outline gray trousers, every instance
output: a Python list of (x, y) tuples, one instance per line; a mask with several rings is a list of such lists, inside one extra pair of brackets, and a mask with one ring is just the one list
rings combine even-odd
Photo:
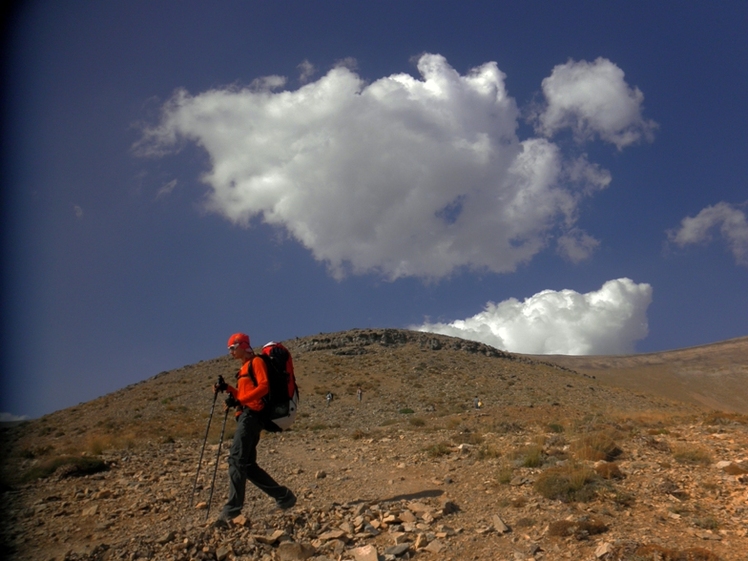
[(232, 518), (240, 515), (245, 499), (245, 488), (247, 479), (265, 493), (277, 501), (285, 497), (289, 490), (285, 487), (280, 485), (256, 463), (257, 452), (256, 448), (259, 442), (262, 424), (255, 413), (246, 408), (237, 419), (237, 426), (233, 439), (228, 460), (229, 468), (229, 491), (228, 500), (222, 511), (222, 516)]

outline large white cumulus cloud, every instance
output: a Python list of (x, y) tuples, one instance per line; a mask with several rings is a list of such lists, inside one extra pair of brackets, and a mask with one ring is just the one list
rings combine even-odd
[(652, 298), (652, 287), (645, 283), (637, 284), (626, 277), (606, 282), (599, 290), (583, 294), (570, 290), (544, 290), (522, 301), (512, 298), (496, 304), (489, 302), (483, 311), (469, 318), (448, 323), (428, 323), (411, 327), (418, 330), (449, 335), (482, 342), (507, 351), (529, 354), (567, 354), (572, 355), (627, 354), (633, 352), (635, 342), (645, 337), (649, 331), (646, 312)]
[[(251, 87), (215, 89), (194, 96), (179, 90), (164, 107), (160, 123), (145, 130), (137, 148), (141, 154), (161, 155), (178, 149), (184, 141), (197, 143), (208, 152), (212, 165), (202, 178), (209, 187), (208, 208), (243, 226), (257, 219), (281, 228), (313, 252), (316, 259), (326, 262), (333, 274), (376, 272), (392, 279), (407, 276), (440, 278), (461, 267), (509, 273), (553, 242), (560, 253), (574, 262), (588, 258), (599, 242), (576, 225), (579, 201), (611, 183), (610, 173), (581, 157), (566, 157), (549, 136), (562, 126), (573, 126), (563, 115), (586, 116), (594, 129), (612, 131), (604, 137), (620, 147), (641, 122), (637, 96), (615, 97), (591, 87), (585, 91), (590, 103), (582, 103), (585, 93), (576, 92), (573, 103), (564, 105), (551, 96), (543, 121), (543, 137), (518, 139), (519, 110), (505, 88), (504, 75), (492, 61), (461, 75), (440, 55), (426, 54), (418, 60), (419, 79), (406, 74), (389, 75), (368, 84), (343, 65), (293, 91), (281, 89), (286, 81), (274, 75), (255, 82)], [(593, 101), (601, 95), (616, 116), (614, 124), (598, 123), (604, 118), (600, 104)]]

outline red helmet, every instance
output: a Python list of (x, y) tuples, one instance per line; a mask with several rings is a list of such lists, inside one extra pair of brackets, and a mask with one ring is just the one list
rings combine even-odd
[(235, 333), (229, 338), (227, 347), (231, 348), (234, 344), (245, 349), (250, 349), (250, 341), (249, 336), (243, 333)]

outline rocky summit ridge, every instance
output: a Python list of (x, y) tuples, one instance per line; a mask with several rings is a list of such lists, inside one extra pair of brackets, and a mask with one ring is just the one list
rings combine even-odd
[[(233, 428), (230, 416), (220, 451), (219, 438), (224, 413), (214, 413), (193, 501), (192, 490), (212, 400), (209, 388), (218, 375), (231, 376), (237, 366), (224, 356), (160, 374), (97, 399), (19, 425), (2, 427), (2, 558), (37, 561), (110, 560), (337, 560), (374, 561), (406, 559), (443, 560), (745, 560), (748, 546), (748, 416), (736, 412), (710, 409), (657, 392), (615, 386), (609, 379), (540, 357), (526, 357), (451, 337), (393, 329), (363, 329), (288, 340), (303, 395), (299, 417), (291, 432), (264, 435), (258, 450), (259, 464), (298, 494), (298, 504), (288, 511), (274, 511), (274, 503), (249, 485), (244, 513), (225, 527), (213, 522), (227, 494), (227, 451)], [(205, 510), (214, 471), (217, 477), (209, 516)]]

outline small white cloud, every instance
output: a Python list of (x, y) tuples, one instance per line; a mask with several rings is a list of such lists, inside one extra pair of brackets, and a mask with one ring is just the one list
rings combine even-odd
[(352, 72), (356, 71), (358, 67), (358, 61), (353, 57), (346, 57), (336, 61), (334, 66), (348, 69)]
[(657, 126), (653, 121), (644, 119), (642, 115), (643, 94), (639, 89), (629, 87), (624, 78), (624, 72), (612, 62), (604, 58), (598, 58), (592, 63), (585, 61), (570, 61), (553, 69), (551, 76), (543, 80), (542, 88), (547, 104), (537, 117), (536, 129), (549, 138), (562, 128), (571, 128), (579, 140), (585, 140), (595, 135), (606, 141), (614, 144), (620, 149), (642, 139), (651, 139)]
[(21, 421), (27, 420), (30, 418), (27, 416), (20, 416), (16, 415), (6, 412), (0, 412), (0, 423), (20, 422)]
[(721, 235), (728, 245), (738, 265), (748, 266), (748, 223), (745, 212), (726, 202), (721, 202), (715, 205), (704, 208), (694, 217), (687, 217), (682, 220), (680, 229), (668, 231), (668, 237), (671, 242), (681, 247), (694, 244), (702, 244), (711, 241), (711, 231), (718, 227)]
[(250, 90), (259, 93), (269, 93), (277, 89), (284, 87), (286, 83), (286, 78), (281, 76), (273, 75), (270, 76), (262, 77), (255, 80), (250, 84)]
[(84, 214), (83, 208), (78, 205), (74, 205), (73, 208), (74, 213), (76, 218), (80, 220), (81, 219), (83, 218)]
[(176, 187), (178, 182), (177, 179), (174, 179), (164, 185), (157, 191), (156, 196), (156, 200), (166, 197), (171, 194)]
[(606, 282), (599, 290), (584, 294), (569, 290), (556, 291), (546, 290), (536, 294), (521, 302), (513, 298), (497, 303), (488, 302), (483, 311), (469, 318), (448, 323), (428, 323), (410, 328), (422, 331), (444, 334), (482, 342), (507, 351), (529, 354), (566, 354), (575, 355), (606, 354), (627, 354), (633, 352), (635, 342), (648, 335), (647, 309), (652, 299), (652, 288), (648, 283), (636, 284), (627, 277)]
[(299, 82), (303, 84), (308, 82), (311, 77), (316, 73), (316, 69), (313, 64), (308, 61), (309, 60), (305, 60), (297, 66), (300, 73), (299, 78)]
[(579, 229), (574, 229), (559, 237), (557, 243), (558, 253), (573, 263), (577, 263), (589, 259), (599, 245), (599, 241)]
[[(462, 268), (510, 273), (548, 246), (558, 234), (561, 251), (571, 260), (580, 260), (594, 249), (595, 239), (575, 227), (580, 201), (610, 184), (610, 174), (584, 158), (567, 158), (557, 145), (545, 138), (518, 139), (519, 110), (505, 89), (505, 76), (492, 61), (461, 75), (440, 55), (426, 54), (417, 59), (419, 78), (399, 73), (367, 83), (353, 71), (354, 61), (342, 61), (324, 76), (293, 91), (274, 91), (284, 83), (281, 77), (262, 78), (246, 88), (227, 87), (192, 95), (181, 89), (165, 104), (159, 124), (145, 130), (135, 152), (158, 157), (179, 149), (184, 141), (194, 142), (206, 150), (213, 166), (201, 178), (208, 186), (207, 208), (244, 227), (257, 220), (282, 228), (311, 251), (336, 276), (374, 272), (390, 279), (409, 276), (438, 279)], [(620, 146), (631, 119), (605, 129)]]

